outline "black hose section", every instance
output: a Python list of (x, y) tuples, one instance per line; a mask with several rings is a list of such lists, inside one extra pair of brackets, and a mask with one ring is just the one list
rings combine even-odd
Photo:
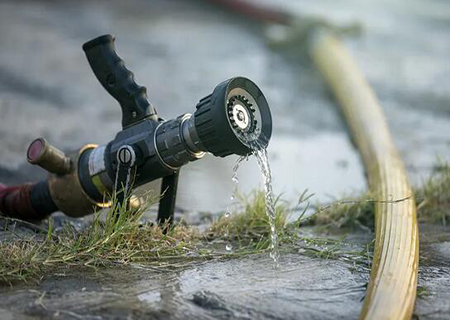
[(32, 186), (30, 192), (30, 201), (33, 208), (40, 216), (44, 217), (49, 215), (59, 210), (52, 198), (50, 192), (48, 182), (49, 181), (45, 180), (37, 183)]

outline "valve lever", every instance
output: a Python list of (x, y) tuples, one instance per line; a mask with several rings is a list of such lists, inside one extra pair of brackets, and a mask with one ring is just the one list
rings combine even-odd
[(127, 202), (126, 207), (128, 211), (129, 208), (130, 193), (129, 190), (131, 189), (134, 172), (134, 167), (136, 160), (136, 154), (133, 148), (129, 145), (124, 145), (118, 150), (117, 155), (117, 173), (115, 185), (115, 191), (118, 205), (123, 206), (125, 201)]

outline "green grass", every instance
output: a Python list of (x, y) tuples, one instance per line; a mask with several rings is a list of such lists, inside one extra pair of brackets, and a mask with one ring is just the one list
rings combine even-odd
[[(370, 194), (366, 193), (361, 195), (357, 198), (340, 200), (325, 206), (315, 205), (315, 213), (310, 218), (306, 219), (303, 224), (316, 225), (324, 226), (334, 228), (350, 228), (359, 227), (374, 229), (374, 203), (376, 202)], [(447, 163), (441, 163), (437, 165), (433, 174), (422, 186), (414, 190), (417, 207), (418, 220), (421, 222), (446, 225), (450, 218), (450, 165)]]
[[(123, 207), (115, 205), (105, 214), (95, 213), (92, 224), (81, 231), (77, 231), (69, 225), (57, 232), (53, 230), (51, 218), (47, 230), (37, 228), (35, 235), (0, 241), (0, 282), (7, 283), (37, 279), (60, 268), (75, 267), (88, 267), (95, 268), (133, 264), (151, 268), (166, 269), (182, 268), (209, 259), (229, 259), (251, 254), (266, 252), (270, 247), (270, 229), (269, 220), (265, 212), (264, 193), (255, 192), (247, 197), (240, 197), (241, 206), (238, 212), (227, 218), (223, 216), (213, 223), (207, 231), (201, 233), (195, 228), (180, 223), (171, 228), (161, 227), (147, 222), (143, 224), (141, 217), (147, 206), (137, 211), (130, 211)], [(343, 239), (333, 239), (304, 236), (302, 227), (306, 225), (325, 226), (333, 229), (352, 227), (373, 228), (373, 201), (368, 194), (356, 199), (337, 201), (329, 205), (315, 207), (315, 214), (307, 218), (301, 216), (295, 223), (287, 223), (292, 207), (277, 197), (275, 226), (278, 233), (281, 252), (293, 252), (326, 259), (340, 259), (353, 264), (354, 268), (370, 268), (371, 254), (371, 244), (362, 250), (352, 251), (347, 249)], [(416, 191), (420, 220), (433, 223), (446, 224), (450, 213), (450, 169), (448, 165), (440, 165), (434, 176)], [(304, 193), (299, 201), (302, 206), (310, 200)], [(233, 250), (229, 253), (224, 248), (227, 242), (233, 243)]]
[(430, 296), (431, 294), (429, 290), (426, 286), (418, 286), (417, 289), (417, 297), (420, 299), (424, 299)]
[[(81, 231), (77, 231), (67, 224), (61, 232), (53, 231), (51, 220), (45, 234), (39, 233), (27, 238), (20, 238), (10, 241), (0, 242), (0, 253), (4, 257), (0, 261), (0, 280), (5, 283), (11, 283), (36, 279), (59, 268), (76, 267), (90, 267), (95, 268), (122, 265), (138, 264), (142, 266), (163, 269), (181, 268), (202, 260), (232, 258), (264, 252), (268, 249), (270, 242), (270, 227), (265, 213), (264, 196), (263, 192), (256, 192), (247, 200), (242, 196), (242, 211), (229, 218), (222, 217), (213, 223), (205, 233), (201, 233), (195, 228), (180, 223), (171, 228), (141, 222), (141, 217), (147, 206), (134, 213), (114, 204), (103, 219), (100, 213), (95, 214), (91, 225)], [(287, 237), (286, 228), (287, 206), (277, 200), (276, 211), (276, 228), (282, 240)], [(233, 241), (234, 249), (230, 252), (224, 251), (224, 242)]]
[[(237, 242), (240, 248), (252, 248), (256, 250), (268, 249), (270, 242), (270, 238), (271, 228), (269, 223), (269, 219), (265, 212), (265, 206), (264, 193), (260, 191), (254, 192), (250, 195), (245, 197), (241, 195), (239, 197), (242, 207), (239, 213), (230, 215), (230, 217), (221, 216), (218, 220), (213, 223), (206, 235), (208, 239), (214, 239), (221, 238), (233, 242)], [(281, 241), (287, 236), (287, 219), (289, 212), (288, 204), (283, 202), (279, 197), (275, 199), (275, 228)]]
[(81, 231), (75, 231), (70, 225), (66, 225), (62, 232), (58, 233), (53, 232), (50, 218), (47, 233), (44, 237), (40, 235), (0, 243), (0, 252), (3, 257), (0, 261), (0, 279), (4, 282), (11, 282), (33, 278), (59, 267), (75, 266), (88, 267), (96, 267), (117, 264), (127, 265), (131, 263), (144, 264), (151, 264), (158, 261), (160, 266), (166, 262), (188, 256), (189, 253), (195, 250), (195, 243), (199, 238), (197, 230), (181, 225), (168, 229), (167, 233), (163, 232), (164, 228), (149, 223), (141, 224), (141, 217), (146, 207), (136, 211), (128, 211), (122, 206), (113, 206), (106, 214), (106, 218), (102, 220), (100, 212), (95, 214), (92, 225)]
[(423, 222), (438, 223), (443, 225), (447, 225), (447, 222), (450, 221), (450, 163), (439, 162), (435, 169), (435, 173), (428, 181), (424, 183), (423, 187), (416, 191), (416, 195), (418, 208), (418, 219)]
[(353, 199), (347, 199), (336, 201), (329, 205), (323, 206), (319, 205), (315, 205), (315, 213), (305, 222), (310, 225), (317, 225), (335, 228), (353, 228), (357, 227), (368, 228), (373, 228), (374, 224), (374, 202), (372, 197), (368, 194), (362, 194), (359, 198)]

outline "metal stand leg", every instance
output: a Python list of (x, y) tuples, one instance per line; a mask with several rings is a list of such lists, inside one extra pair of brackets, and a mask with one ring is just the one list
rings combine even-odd
[(133, 176), (134, 174), (134, 166), (136, 159), (136, 155), (133, 148), (128, 145), (124, 145), (119, 149), (117, 153), (118, 169), (117, 173), (115, 189), (117, 200), (117, 205), (123, 207), (124, 205), (127, 211), (129, 208), (129, 199)]
[(178, 187), (179, 170), (171, 175), (167, 176), (162, 179), (161, 189), (161, 193), (162, 197), (159, 202), (158, 217), (157, 219), (159, 224), (162, 225), (167, 222), (170, 224), (174, 221), (174, 215), (176, 199), (177, 185)]

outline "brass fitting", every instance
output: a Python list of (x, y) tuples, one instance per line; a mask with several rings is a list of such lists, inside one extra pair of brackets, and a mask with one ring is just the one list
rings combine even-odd
[(60, 150), (52, 146), (43, 137), (35, 140), (31, 143), (27, 153), (28, 161), (32, 164), (37, 164), (51, 173), (48, 182), (51, 196), (57, 207), (65, 214), (72, 217), (80, 217), (90, 214), (99, 209), (110, 206), (110, 202), (106, 202), (100, 203), (93, 200), (86, 194), (79, 179), (78, 170), (78, 162), (83, 152), (98, 147), (93, 144), (88, 144), (82, 147), (79, 151), (67, 156)]
[(52, 173), (60, 175), (68, 174), (72, 169), (72, 162), (62, 151), (51, 145), (43, 138), (38, 138), (33, 141), (30, 145), (27, 152), (27, 158), (29, 163), (38, 165), (44, 169)]

